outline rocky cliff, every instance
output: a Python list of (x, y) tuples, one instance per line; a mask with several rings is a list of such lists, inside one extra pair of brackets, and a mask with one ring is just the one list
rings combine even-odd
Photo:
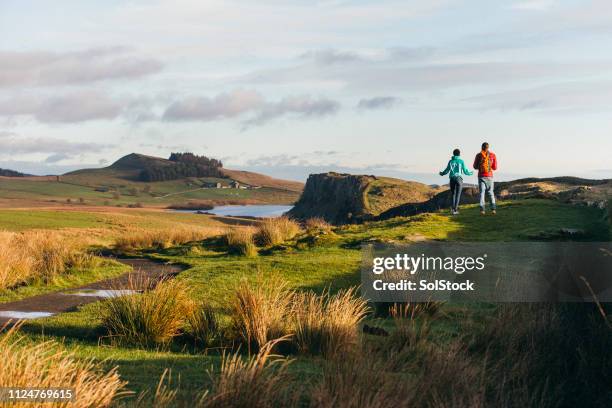
[(303, 219), (314, 217), (321, 217), (330, 222), (336, 224), (359, 222), (373, 218), (390, 208), (406, 202), (419, 203), (428, 200), (441, 190), (421, 183), (413, 182), (390, 178), (367, 175), (354, 175), (331, 172), (310, 175), (299, 200), (289, 214), (292, 218)]
[(375, 180), (375, 176), (360, 176), (330, 172), (321, 174), (313, 174), (309, 176), (301, 196), (289, 215), (294, 218), (303, 219), (314, 217), (321, 217), (329, 222), (337, 224), (345, 223), (362, 218), (368, 214), (367, 207), (364, 198), (364, 194), (370, 182)]

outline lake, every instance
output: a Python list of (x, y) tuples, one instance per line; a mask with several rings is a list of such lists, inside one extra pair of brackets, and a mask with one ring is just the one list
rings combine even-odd
[[(290, 210), (294, 207), (290, 205), (226, 205), (222, 206), (218, 206), (205, 212), (222, 216), (245, 216), (265, 218), (278, 217)], [(196, 210), (178, 210), (181, 212), (187, 212), (196, 213)]]

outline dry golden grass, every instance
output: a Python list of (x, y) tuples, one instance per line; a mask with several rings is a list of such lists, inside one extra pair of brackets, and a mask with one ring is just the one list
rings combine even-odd
[(223, 356), (220, 372), (217, 376), (210, 375), (215, 379), (212, 393), (205, 393), (198, 406), (208, 408), (223, 408), (227, 407), (246, 408), (261, 408), (291, 406), (295, 406), (289, 394), (289, 386), (291, 377), (287, 370), (290, 360), (272, 354), (272, 351), (278, 343), (287, 340), (282, 338), (267, 343), (262, 346), (257, 354), (245, 360), (238, 352)]
[(295, 342), (302, 353), (320, 354), (331, 356), (351, 348), (356, 344), (358, 336), (358, 325), (368, 312), (367, 302), (355, 295), (355, 287), (330, 296), (328, 292), (318, 295), (312, 292), (304, 293), (296, 293), (293, 297), (292, 317), (294, 322)]
[(258, 230), (256, 236), (256, 240), (263, 246), (271, 246), (280, 244), (296, 236), (301, 230), (300, 225), (287, 217), (279, 217), (275, 218), (268, 218), (263, 220), (258, 226)]
[(288, 326), (288, 318), (293, 292), (287, 288), (286, 283), (270, 279), (264, 281), (261, 279), (255, 283), (244, 281), (239, 283), (231, 308), (232, 324), (240, 339), (248, 344), (249, 351), (258, 350), (271, 340), (279, 338), (287, 334)]
[(375, 356), (365, 350), (354, 350), (332, 359), (325, 364), (322, 379), (313, 389), (310, 396), (310, 407), (333, 408), (358, 408), (409, 407), (417, 407), (412, 404), (410, 389), (405, 380), (391, 371), (389, 361)]
[(124, 234), (115, 240), (115, 248), (124, 251), (136, 250), (140, 249), (149, 248), (163, 249), (189, 242), (202, 240), (209, 237), (219, 235), (223, 232), (222, 229), (215, 227), (208, 227), (186, 226), (184, 225), (180, 227), (170, 229), (155, 229), (133, 228), (128, 229)]
[[(25, 404), (29, 407), (69, 407), (90, 408), (108, 407), (120, 397), (129, 394), (124, 389), (126, 382), (122, 382), (115, 368), (105, 372), (98, 362), (77, 360), (72, 354), (65, 351), (59, 344), (50, 341), (32, 345), (18, 334), (18, 326), (9, 329), (5, 327), (0, 330), (7, 330), (0, 337), (0, 387), (73, 388), (75, 397), (73, 401), (49, 403), (38, 402)], [(2, 407), (24, 406), (24, 403), (17, 403), (3, 402)]]
[(327, 231), (325, 232), (331, 231), (332, 227), (326, 220), (321, 217), (313, 217), (306, 220), (304, 224), (307, 231)]
[[(189, 297), (188, 287), (181, 281), (173, 279), (160, 282), (154, 289), (140, 294), (114, 297), (102, 303), (100, 309), (102, 324), (107, 330), (111, 339), (121, 344), (132, 344), (144, 347), (165, 346), (181, 331), (186, 322), (186, 317), (190, 312), (193, 305)], [(127, 289), (137, 290), (137, 288), (150, 286), (150, 283), (136, 283), (131, 279)]]
[(0, 289), (9, 288), (38, 279), (48, 282), (72, 268), (81, 268), (94, 267), (100, 264), (101, 260), (93, 255), (86, 253), (78, 239), (68, 239), (58, 232), (33, 230), (19, 233), (2, 231), (0, 235)]
[(230, 312), (233, 322), (233, 328), (242, 342), (246, 342), (249, 348), (257, 350), (269, 341), (288, 335), (292, 336), (291, 344), (301, 352), (331, 356), (354, 346), (358, 338), (358, 325), (368, 312), (367, 302), (355, 295), (355, 288), (341, 291), (333, 295), (326, 293), (319, 295), (312, 292), (304, 293), (288, 289), (286, 282), (276, 279), (269, 279), (265, 281), (260, 280), (255, 283), (245, 281), (241, 282), (236, 291), (236, 295)]
[(231, 253), (242, 255), (249, 257), (253, 257), (258, 254), (254, 239), (255, 229), (251, 227), (247, 227), (245, 228), (235, 228), (231, 229), (226, 233), (225, 238), (228, 247), (228, 251)]

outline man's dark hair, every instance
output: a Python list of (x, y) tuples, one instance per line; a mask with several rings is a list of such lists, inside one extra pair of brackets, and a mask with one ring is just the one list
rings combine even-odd
[(483, 151), (484, 150), (487, 150), (489, 148), (489, 144), (486, 142), (484, 142), (481, 147)]
[(453, 151), (453, 155), (456, 156), (460, 156), (460, 150), (458, 149), (454, 149)]

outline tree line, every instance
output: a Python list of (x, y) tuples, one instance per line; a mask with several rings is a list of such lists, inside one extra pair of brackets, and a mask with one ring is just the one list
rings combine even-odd
[(199, 156), (192, 153), (171, 153), (169, 158), (170, 164), (166, 163), (162, 164), (151, 164), (141, 170), (139, 177), (141, 181), (151, 182), (152, 181), (161, 181), (174, 180), (189, 177), (223, 177), (221, 170), (223, 166), (221, 161), (203, 156)]

